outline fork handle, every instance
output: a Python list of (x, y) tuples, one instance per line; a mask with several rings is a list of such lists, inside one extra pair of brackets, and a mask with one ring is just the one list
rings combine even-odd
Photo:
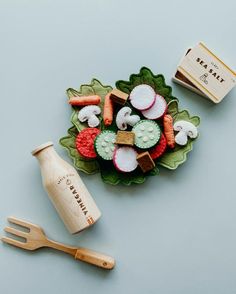
[(111, 257), (95, 251), (89, 250), (91, 249), (82, 248), (78, 248), (75, 255), (75, 259), (88, 263), (89, 263), (102, 268), (105, 269), (112, 269), (115, 265), (115, 260)]

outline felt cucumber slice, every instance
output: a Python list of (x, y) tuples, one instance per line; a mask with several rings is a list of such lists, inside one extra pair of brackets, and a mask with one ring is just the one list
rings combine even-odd
[(161, 135), (161, 131), (160, 128), (157, 123), (151, 120), (141, 120), (134, 126), (132, 130), (135, 134), (135, 145), (140, 148), (143, 149), (147, 149), (152, 147), (157, 144), (159, 140)]
[(130, 172), (136, 169), (138, 165), (138, 163), (136, 159), (137, 157), (137, 153), (135, 149), (131, 147), (121, 147), (116, 149), (114, 153), (113, 162), (116, 169), (121, 172)]
[(103, 159), (106, 160), (112, 160), (115, 149), (115, 147), (116, 133), (112, 131), (108, 130), (103, 130), (96, 138), (94, 144), (96, 153)]
[(155, 92), (151, 86), (145, 84), (141, 84), (133, 88), (133, 89), (130, 94), (129, 98), (131, 103), (133, 107), (139, 110), (145, 110), (150, 108), (154, 104), (156, 95)]

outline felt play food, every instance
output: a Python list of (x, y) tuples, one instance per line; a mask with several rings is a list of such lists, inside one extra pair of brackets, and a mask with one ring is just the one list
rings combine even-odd
[(115, 150), (113, 159), (114, 165), (117, 170), (121, 172), (131, 172), (135, 170), (137, 168), (138, 164), (137, 159), (136, 161), (137, 155), (137, 151), (135, 151), (135, 149), (131, 147), (120, 147)]
[(148, 151), (138, 154), (137, 159), (137, 161), (140, 167), (144, 173), (145, 173), (151, 170), (155, 167), (155, 163), (150, 155)]
[(142, 111), (142, 115), (146, 118), (149, 119), (153, 119), (153, 120), (161, 118), (165, 113), (167, 109), (167, 104), (165, 100), (162, 96), (157, 94), (153, 106), (146, 110)]
[(94, 149), (94, 143), (95, 139), (98, 135), (100, 132), (100, 130), (96, 128), (88, 128), (83, 130), (77, 135), (75, 143), (77, 149), (80, 154), (86, 158), (90, 159), (94, 158), (98, 157), (97, 156)]
[(110, 126), (112, 124), (113, 120), (113, 103), (110, 97), (110, 93), (106, 95), (104, 101), (103, 117), (104, 125), (106, 126)]
[(162, 132), (161, 137), (157, 145), (150, 150), (149, 152), (152, 159), (156, 159), (160, 157), (165, 151), (167, 146), (167, 141), (163, 133)]
[(118, 131), (116, 137), (116, 144), (121, 145), (125, 145), (132, 146), (134, 145), (135, 135), (133, 132), (127, 131)]
[(161, 131), (160, 128), (157, 123), (151, 120), (141, 120), (133, 127), (132, 131), (135, 135), (135, 145), (141, 149), (145, 149), (150, 148), (157, 144), (159, 140), (161, 135)]
[(79, 96), (71, 97), (69, 100), (69, 104), (73, 105), (74, 106), (81, 106), (92, 105), (96, 105), (100, 103), (101, 101), (101, 97), (97, 95), (93, 95), (89, 96)]
[(176, 121), (174, 124), (174, 130), (178, 132), (178, 133), (175, 137), (175, 142), (179, 145), (183, 146), (187, 144), (188, 138), (196, 138), (198, 134), (198, 131), (196, 127), (191, 122), (180, 120), (181, 121)]
[(97, 127), (100, 123), (100, 122), (97, 116), (98, 115), (101, 113), (101, 110), (99, 106), (93, 105), (88, 105), (90, 106), (86, 106), (81, 109), (78, 114), (78, 118), (80, 122), (84, 122), (87, 121), (89, 127)]
[(128, 98), (128, 94), (117, 89), (113, 89), (110, 93), (110, 97), (113, 102), (118, 104), (123, 105), (125, 104)]
[[(116, 82), (116, 88), (114, 89), (110, 86), (105, 86), (94, 78), (90, 84), (82, 85), (79, 90), (69, 88), (67, 91), (68, 98), (75, 97), (96, 95), (102, 98), (99, 106), (102, 113), (96, 116), (100, 121), (99, 128), (101, 133), (97, 135), (94, 141), (95, 151), (97, 157), (93, 158), (81, 154), (76, 147), (76, 137), (85, 129), (89, 129), (87, 122), (82, 122), (78, 120), (78, 114), (82, 107), (74, 105), (72, 108), (72, 113), (71, 120), (72, 126), (68, 131), (68, 135), (60, 139), (60, 143), (68, 152), (73, 161), (76, 168), (88, 174), (92, 174), (99, 172), (103, 181), (110, 184), (115, 185), (119, 183), (126, 185), (143, 183), (147, 177), (157, 175), (159, 166), (169, 169), (175, 169), (187, 160), (187, 154), (192, 150), (194, 138), (188, 138), (186, 145), (180, 145), (175, 143), (174, 123), (178, 121), (186, 121), (192, 123), (196, 128), (200, 123), (200, 119), (196, 116), (190, 116), (187, 110), (179, 110), (179, 106), (178, 99), (172, 95), (172, 88), (165, 84), (163, 75), (155, 75), (147, 68), (143, 67), (138, 74), (132, 74), (128, 81), (120, 80)], [(148, 110), (140, 109), (149, 106)], [(137, 161), (137, 155), (139, 159), (139, 167)], [(136, 154), (135, 161), (133, 155)], [(104, 139), (107, 138), (108, 142)]]
[(155, 103), (155, 99), (156, 95), (154, 90), (153, 89), (153, 88), (148, 85), (144, 84), (142, 84), (133, 88), (133, 89), (130, 94), (129, 98), (132, 106), (137, 109), (140, 110), (145, 110), (151, 108), (154, 103)]
[(165, 136), (167, 140), (167, 144), (170, 148), (174, 148), (175, 146), (174, 127), (173, 129), (173, 119), (171, 115), (165, 115), (163, 119), (164, 131)]
[(96, 138), (94, 144), (96, 152), (102, 159), (107, 160), (112, 160), (115, 148), (116, 134), (115, 132), (108, 130), (103, 130)]
[(121, 130), (125, 130), (127, 129), (127, 125), (134, 126), (140, 119), (141, 118), (137, 115), (131, 115), (132, 109), (129, 107), (122, 107), (118, 112), (116, 118), (116, 123), (117, 127)]

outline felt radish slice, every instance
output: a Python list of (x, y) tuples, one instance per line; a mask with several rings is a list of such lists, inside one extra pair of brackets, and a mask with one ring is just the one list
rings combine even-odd
[(121, 172), (131, 172), (135, 170), (137, 168), (138, 164), (137, 159), (136, 161), (137, 155), (137, 153), (134, 148), (130, 147), (120, 147), (115, 150), (113, 158), (113, 162), (116, 169)]
[(139, 110), (145, 110), (151, 108), (155, 101), (156, 94), (155, 93), (155, 92), (151, 86), (144, 84), (143, 84), (136, 86), (131, 92), (129, 98), (131, 103), (133, 107)]
[(167, 104), (165, 99), (161, 96), (157, 94), (156, 97), (155, 101), (152, 107), (147, 110), (142, 111), (143, 116), (148, 119), (158, 119), (162, 117), (165, 113), (167, 109)]

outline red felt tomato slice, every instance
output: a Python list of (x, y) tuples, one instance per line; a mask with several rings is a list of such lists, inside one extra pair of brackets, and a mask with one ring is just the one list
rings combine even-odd
[(89, 159), (96, 158), (97, 156), (94, 149), (94, 141), (98, 134), (100, 134), (100, 130), (96, 128), (87, 128), (85, 129), (84, 129), (77, 135), (75, 144), (78, 151), (82, 156)]
[(165, 151), (167, 146), (167, 141), (164, 135), (165, 134), (162, 134), (160, 140), (156, 146), (149, 151), (150, 155), (153, 158), (151, 159), (156, 159), (160, 157)]

